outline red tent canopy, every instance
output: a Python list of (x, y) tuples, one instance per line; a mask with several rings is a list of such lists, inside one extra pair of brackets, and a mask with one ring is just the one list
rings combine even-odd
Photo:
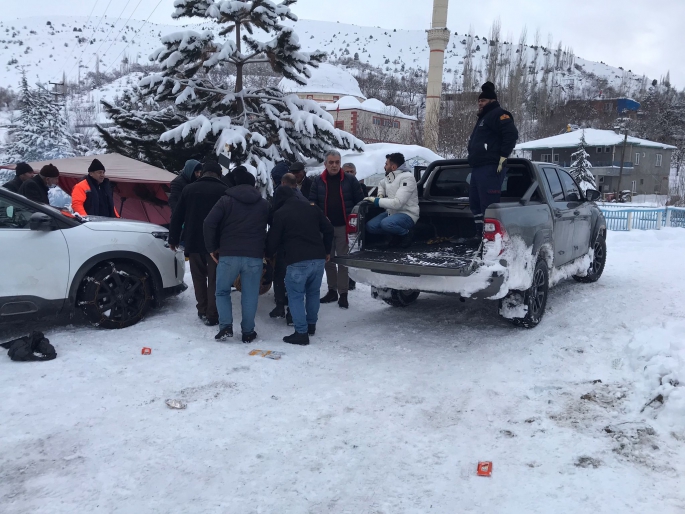
[(112, 183), (115, 206), (123, 218), (149, 222), (161, 225), (169, 225), (171, 216), (171, 212), (168, 202), (169, 184), (177, 176), (165, 170), (115, 153), (92, 156), (85, 156), (29, 163), (37, 173), (44, 165), (52, 163), (60, 170), (59, 187), (70, 195), (73, 187), (87, 175), (87, 169), (94, 158), (99, 159), (106, 169), (106, 176)]

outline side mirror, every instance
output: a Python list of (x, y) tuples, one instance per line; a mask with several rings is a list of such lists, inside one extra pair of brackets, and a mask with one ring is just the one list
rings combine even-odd
[(53, 228), (53, 222), (52, 218), (48, 214), (37, 212), (32, 214), (29, 220), (29, 225), (31, 230), (44, 231), (51, 231)]
[(601, 198), (601, 193), (598, 191), (593, 189), (590, 189), (586, 190), (585, 195), (586, 199), (591, 202), (595, 202)]

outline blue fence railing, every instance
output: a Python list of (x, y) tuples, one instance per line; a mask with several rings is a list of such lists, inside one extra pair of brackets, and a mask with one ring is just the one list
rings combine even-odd
[(641, 208), (599, 207), (607, 220), (607, 230), (617, 231), (640, 230), (658, 230), (664, 227), (676, 227), (685, 228), (685, 208), (665, 207), (667, 208)]

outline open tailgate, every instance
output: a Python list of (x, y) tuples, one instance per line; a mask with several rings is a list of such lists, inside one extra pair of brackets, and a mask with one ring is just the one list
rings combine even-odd
[(411, 276), (416, 277), (424, 275), (439, 276), (470, 276), (478, 267), (480, 262), (479, 257), (479, 246), (466, 244), (448, 245), (432, 245), (422, 244), (405, 249), (395, 248), (383, 250), (365, 250), (334, 258), (334, 262), (353, 268), (367, 269), (377, 273), (404, 276)]

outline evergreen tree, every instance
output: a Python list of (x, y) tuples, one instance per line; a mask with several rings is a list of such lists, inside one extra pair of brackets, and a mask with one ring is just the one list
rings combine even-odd
[(108, 150), (172, 171), (182, 170), (186, 160), (201, 158), (213, 150), (213, 145), (208, 139), (197, 145), (194, 140), (184, 140), (177, 143), (173, 140), (159, 141), (162, 135), (188, 121), (187, 117), (171, 106), (161, 109), (155, 102), (147, 106), (138, 95), (135, 88), (124, 93), (121, 101), (116, 105), (105, 101), (101, 101), (108, 118), (114, 122), (114, 128), (105, 128), (97, 124), (97, 128)]
[[(323, 52), (302, 52), (296, 32), (280, 23), (286, 19), (298, 21), (290, 8), (297, 0), (284, 0), (277, 4), (269, 0), (236, 1), (230, 0), (176, 0), (174, 18), (201, 17), (217, 23), (221, 28), (218, 36), (210, 31), (182, 31), (162, 37), (163, 46), (150, 57), (161, 65), (162, 72), (144, 78), (139, 85), (142, 94), (153, 98), (158, 103), (173, 102), (175, 111), (186, 119), (161, 135), (161, 144), (182, 144), (192, 148), (209, 142), (215, 153), (226, 153), (232, 163), (245, 165), (256, 175), (259, 185), (268, 190), (271, 184), (269, 172), (273, 163), (284, 158), (290, 160), (312, 158), (322, 160), (326, 151), (332, 148), (363, 150), (363, 143), (349, 134), (335, 128), (333, 117), (312, 100), (303, 100), (272, 87), (260, 88), (243, 88), (246, 65), (268, 63), (275, 72), (302, 85), (311, 75), (310, 69), (326, 59)], [(235, 87), (231, 90), (223, 80), (215, 80), (211, 71), (236, 67)], [(256, 28), (273, 37), (263, 42), (253, 37)], [(152, 136), (143, 124), (135, 130), (143, 130), (138, 135), (141, 139)], [(165, 122), (172, 123), (172, 119), (165, 118)]]
[(49, 160), (74, 156), (73, 146), (76, 142), (69, 132), (67, 124), (62, 112), (61, 105), (53, 99), (51, 94), (40, 86), (33, 91), (29, 86), (25, 74), (22, 77), (20, 99), (21, 113), (18, 119), (11, 124), (9, 132), (10, 143), (4, 150), (6, 159), (12, 162)]
[(572, 154), (572, 163), (569, 169), (570, 173), (579, 185), (584, 194), (587, 189), (597, 189), (596, 181), (591, 171), (592, 166), (589, 160), (589, 155), (586, 150), (587, 145), (583, 130), (577, 151)]

